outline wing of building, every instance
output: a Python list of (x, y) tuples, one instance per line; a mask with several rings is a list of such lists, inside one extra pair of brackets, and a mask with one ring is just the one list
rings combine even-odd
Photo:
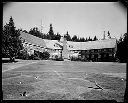
[(75, 42), (67, 41), (67, 47), (71, 54), (72, 53), (78, 53), (78, 51), (81, 55), (81, 58), (85, 61), (113, 61), (115, 60), (115, 56), (117, 48), (117, 46), (116, 39), (114, 38), (110, 39), (100, 40), (95, 41), (83, 42)]
[(30, 55), (33, 54), (34, 54), (34, 50), (42, 52), (44, 52), (45, 48), (46, 48), (46, 44), (45, 43), (43, 39), (42, 41), (42, 39), (27, 33), (21, 32), (20, 33), (20, 37), (22, 41), (23, 45), (27, 50)]
[(25, 42), (36, 45), (36, 46), (45, 47), (46, 47), (46, 45), (43, 39), (37, 37), (27, 33), (21, 32), (20, 35), (21, 33), (20, 37), (24, 40), (25, 40)]
[(56, 51), (63, 49), (60, 47), (62, 43), (58, 43), (58, 41), (56, 40), (51, 40), (39, 38), (30, 34), (24, 32), (20, 32), (21, 35), (20, 36), (21, 39), (24, 47), (28, 49), (27, 50), (30, 55), (34, 53), (34, 49), (36, 51), (42, 52), (47, 51), (51, 53), (56, 52), (54, 51), (58, 52)]

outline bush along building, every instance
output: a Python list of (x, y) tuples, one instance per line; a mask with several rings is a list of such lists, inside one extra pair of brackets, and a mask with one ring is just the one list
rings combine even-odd
[(84, 42), (76, 42), (68, 41), (62, 36), (60, 40), (53, 40), (43, 39), (39, 38), (27, 33), (21, 32), (20, 38), (21, 36), (22, 42), (24, 47), (27, 48), (29, 55), (34, 54), (36, 50), (37, 51), (41, 53), (48, 52), (50, 54), (49, 58), (59, 60), (65, 59), (74, 60), (88, 61), (99, 62), (106, 61), (108, 62), (115, 61), (115, 57), (117, 49), (117, 45), (116, 40), (115, 38), (111, 38), (105, 39), (105, 37), (101, 40), (92, 41)]

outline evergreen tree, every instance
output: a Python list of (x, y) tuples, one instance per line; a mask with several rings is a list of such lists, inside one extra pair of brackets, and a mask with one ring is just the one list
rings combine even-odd
[(122, 35), (121, 35), (118, 42), (122, 42), (123, 40), (123, 39)]
[(29, 34), (31, 34), (37, 37), (42, 38), (42, 37), (41, 33), (37, 27), (33, 27), (35, 28), (31, 28), (29, 32)]
[(82, 42), (82, 38), (80, 36), (79, 41)]
[(68, 35), (68, 30), (67, 33), (63, 36), (65, 37), (67, 41), (71, 41), (71, 38), (69, 34)]
[(18, 30), (16, 30), (16, 28), (14, 24), (13, 18), (11, 17), (10, 16), (9, 24), (7, 24), (3, 27), (2, 42), (2, 57), (7, 56), (5, 57), (9, 57), (11, 61), (14, 61), (14, 57), (18, 57), (18, 54), (23, 47), (22, 44), (21, 40), (19, 39), (20, 33), (20, 31)]
[(109, 30), (108, 33), (108, 37), (110, 40), (111, 36)]
[(57, 31), (56, 40), (60, 40), (61, 36)]
[(96, 36), (95, 36), (93, 40), (94, 41), (98, 40)]
[(85, 42), (89, 41), (88, 40), (86, 36)]
[(91, 41), (90, 35), (88, 41)]
[(80, 42), (85, 42), (85, 38), (83, 36), (81, 39), (80, 37)]
[(38, 28), (36, 27), (32, 28), (31, 28), (29, 32), (29, 34), (30, 34), (37, 37), (44, 39), (47, 39), (47, 35), (40, 32)]
[(75, 34), (72, 38), (72, 41), (76, 42), (77, 40), (78, 42), (77, 37)]
[(117, 44), (117, 48), (116, 57), (121, 61), (119, 62), (123, 62), (127, 63), (128, 61), (128, 53), (127, 55), (128, 49), (128, 33), (125, 33), (122, 39), (122, 37), (121, 37), (118, 42)]
[(50, 29), (48, 33), (50, 38), (48, 39), (53, 40), (54, 38), (54, 34), (52, 24), (50, 24)]

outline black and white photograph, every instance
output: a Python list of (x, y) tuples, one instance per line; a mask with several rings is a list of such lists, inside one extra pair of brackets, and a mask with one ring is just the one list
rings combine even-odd
[(126, 70), (128, 58), (127, 52), (128, 46), (127, 19), (127, 7), (120, 2), (3, 2), (3, 19), (1, 39), (2, 43), (2, 100), (109, 100), (113, 100), (119, 102), (124, 102), (126, 97)]

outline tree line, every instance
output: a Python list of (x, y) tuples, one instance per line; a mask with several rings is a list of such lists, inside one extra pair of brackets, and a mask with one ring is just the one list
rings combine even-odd
[[(30, 34), (43, 39), (56, 40), (60, 40), (61, 36), (57, 31), (57, 34), (54, 33), (53, 29), (52, 24), (50, 24), (50, 28), (48, 33), (47, 34), (41, 33), (39, 29), (36, 27), (32, 28), (28, 31), (24, 30), (20, 30), (22, 31)], [(84, 37), (80, 37), (80, 38), (76, 35), (75, 34), (72, 38), (70, 35), (68, 32), (68, 30), (66, 34), (64, 34), (64, 38), (65, 37), (67, 41), (80, 42), (95, 41), (99, 39), (95, 36), (94, 37), (94, 38), (89, 37), (87, 38), (86, 36), (86, 40)]]
[(116, 57), (118, 62), (123, 62), (127, 63), (128, 61), (128, 33), (125, 33), (124, 35), (120, 37), (120, 38), (117, 42), (117, 48)]
[[(10, 58), (10, 61), (14, 61), (14, 58), (21, 58), (21, 57), (25, 59), (28, 55), (26, 49), (23, 47), (21, 39), (19, 38), (20, 34), (20, 31), (22, 31), (38, 37), (44, 39), (56, 40), (60, 40), (61, 36), (59, 33), (55, 34), (54, 33), (53, 29), (52, 24), (50, 24), (50, 28), (48, 33), (47, 34), (41, 33), (37, 27), (32, 28), (29, 32), (25, 30), (20, 29), (16, 29), (15, 24), (12, 17), (10, 17), (9, 22), (10, 23), (6, 23), (3, 27), (1, 36), (2, 38), (2, 58)], [(116, 58), (118, 62), (127, 62), (128, 60), (128, 54), (127, 56), (128, 50), (128, 33), (126, 33), (122, 36), (121, 36), (119, 40), (117, 40), (117, 47)], [(85, 39), (84, 37), (80, 38), (75, 35), (71, 38), (71, 37), (68, 32), (67, 30), (67, 33), (63, 36), (69, 41), (80, 42), (93, 41), (97, 40), (97, 38), (95, 35), (94, 39), (89, 38), (91, 37)], [(46, 55), (44, 54), (39, 54), (46, 58), (45, 56), (49, 54), (46, 53)]]

